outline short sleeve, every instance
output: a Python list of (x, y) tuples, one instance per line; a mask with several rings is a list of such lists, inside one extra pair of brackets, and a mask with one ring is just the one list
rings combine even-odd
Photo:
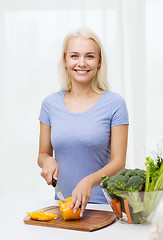
[(45, 98), (42, 103), (41, 109), (39, 117), (39, 120), (46, 125), (51, 126), (50, 116), (49, 105), (48, 100), (49, 99)]
[(124, 99), (120, 96), (114, 101), (113, 105), (113, 109), (111, 121), (111, 127), (120, 125), (129, 124), (128, 113), (126, 104)]

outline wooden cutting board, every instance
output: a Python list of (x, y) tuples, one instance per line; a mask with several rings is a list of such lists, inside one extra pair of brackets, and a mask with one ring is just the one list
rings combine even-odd
[(35, 220), (31, 219), (28, 215), (24, 218), (24, 222), (25, 224), (41, 226), (57, 228), (68, 229), (74, 230), (85, 231), (89, 232), (90, 231), (94, 231), (98, 229), (100, 229), (111, 224), (112, 223), (116, 220), (116, 217), (114, 213), (109, 211), (95, 210), (91, 210), (87, 209), (85, 210), (83, 218), (79, 220), (73, 220), (65, 221), (63, 220), (58, 206), (52, 206), (37, 210), (40, 211), (47, 211), (52, 212), (58, 215), (57, 219), (53, 219), (49, 221)]

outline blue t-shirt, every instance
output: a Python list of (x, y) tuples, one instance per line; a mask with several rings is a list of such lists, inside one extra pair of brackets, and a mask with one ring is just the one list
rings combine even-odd
[[(108, 91), (103, 92), (96, 104), (86, 111), (79, 113), (70, 112), (64, 105), (64, 100), (65, 91), (61, 91), (52, 94), (45, 98), (42, 104), (39, 120), (43, 123), (51, 127), (51, 143), (54, 149), (54, 155), (59, 167), (58, 185), (65, 198), (70, 197), (74, 188), (79, 181), (88, 175), (97, 171), (109, 163), (110, 159), (110, 147), (111, 127), (119, 125), (128, 124), (128, 115), (126, 105), (124, 99), (118, 94)], [(89, 202), (96, 203), (106, 203), (105, 197), (100, 187), (98, 186), (93, 188)]]

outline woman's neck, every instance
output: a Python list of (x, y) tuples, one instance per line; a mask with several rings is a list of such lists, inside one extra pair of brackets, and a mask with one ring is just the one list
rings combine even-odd
[(90, 96), (94, 93), (95, 93), (92, 89), (92, 85), (84, 84), (73, 84), (70, 91), (69, 90), (69, 94), (75, 98), (85, 98)]

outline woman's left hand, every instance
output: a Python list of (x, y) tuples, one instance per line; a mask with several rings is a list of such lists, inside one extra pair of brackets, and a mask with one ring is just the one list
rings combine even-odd
[(72, 207), (74, 212), (75, 213), (78, 209), (81, 204), (80, 218), (81, 217), (82, 217), (84, 213), (84, 211), (89, 199), (90, 199), (92, 186), (91, 176), (89, 175), (81, 180), (76, 186), (72, 193), (71, 209)]

